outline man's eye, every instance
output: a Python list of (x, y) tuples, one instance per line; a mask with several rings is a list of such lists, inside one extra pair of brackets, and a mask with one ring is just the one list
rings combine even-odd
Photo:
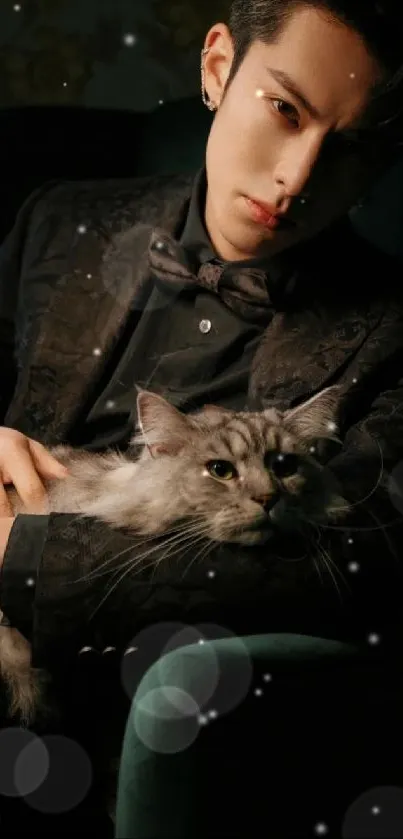
[(280, 99), (272, 99), (271, 102), (276, 112), (285, 118), (294, 125), (299, 126), (299, 116), (298, 112), (294, 106), (284, 100)]

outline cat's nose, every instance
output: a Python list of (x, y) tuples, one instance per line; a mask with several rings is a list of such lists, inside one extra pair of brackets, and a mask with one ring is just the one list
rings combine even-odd
[(252, 500), (256, 503), (262, 506), (267, 513), (276, 505), (279, 496), (275, 493), (271, 493), (269, 494), (263, 494), (253, 497)]

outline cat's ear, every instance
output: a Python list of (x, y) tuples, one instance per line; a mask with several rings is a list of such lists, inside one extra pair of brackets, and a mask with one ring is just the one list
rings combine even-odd
[(295, 408), (283, 413), (283, 417), (286, 427), (295, 432), (298, 436), (309, 439), (320, 438), (337, 439), (338, 423), (338, 416), (341, 400), (342, 388), (338, 386), (330, 386)]
[(153, 458), (163, 454), (174, 455), (181, 450), (189, 437), (191, 426), (186, 416), (159, 395), (148, 391), (138, 389), (137, 401), (137, 413), (141, 434), (141, 439), (146, 445)]

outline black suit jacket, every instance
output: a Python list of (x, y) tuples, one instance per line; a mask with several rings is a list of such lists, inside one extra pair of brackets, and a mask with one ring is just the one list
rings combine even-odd
[[(279, 556), (273, 555), (273, 548), (250, 552), (219, 547), (202, 563), (192, 565), (183, 577), (190, 556), (174, 563), (161, 563), (152, 580), (150, 570), (126, 578), (98, 609), (109, 581), (105, 576), (92, 580), (87, 574), (124, 550), (140, 551), (135, 539), (92, 520), (78, 521), (72, 516), (51, 515), (36, 587), (32, 636), (36, 664), (51, 666), (59, 661), (61, 645), (74, 656), (84, 644), (103, 646), (129, 644), (140, 627), (160, 620), (213, 621), (238, 632), (293, 631), (364, 642), (371, 633), (381, 634), (384, 648), (399, 636), (401, 592), (401, 518), (395, 483), (403, 457), (403, 285), (400, 267), (352, 233), (348, 223), (343, 221), (300, 250), (298, 281), (292, 308), (277, 313), (266, 331), (250, 372), (250, 404), (292, 406), (328, 385), (339, 382), (343, 387), (342, 420), (343, 449), (329, 464), (342, 483), (345, 496), (356, 503), (348, 527), (323, 530), (315, 541), (321, 573), (308, 558), (290, 562), (279, 545)], [(33, 195), (24, 206), (2, 252), (0, 266), (1, 397), (4, 422), (49, 445), (67, 440), (115, 349), (130, 310), (140, 314), (152, 287), (146, 260), (150, 229), (159, 226), (174, 235), (184, 221), (192, 179), (165, 176), (136, 180), (49, 184)], [(18, 597), (3, 583), (3, 608), (7, 613)], [(217, 570), (213, 582), (206, 572), (213, 566)], [(351, 562), (359, 562), (359, 573), (352, 573)], [(8, 565), (17, 560), (9, 553)]]

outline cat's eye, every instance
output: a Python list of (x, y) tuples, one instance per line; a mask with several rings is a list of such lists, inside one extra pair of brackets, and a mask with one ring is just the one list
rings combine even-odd
[(293, 475), (298, 471), (299, 463), (299, 459), (297, 455), (292, 453), (280, 453), (270, 457), (269, 463), (269, 467), (278, 479), (284, 479)]
[(213, 460), (206, 463), (206, 468), (210, 475), (215, 478), (226, 481), (230, 480), (239, 476), (235, 467), (231, 462), (224, 460)]

